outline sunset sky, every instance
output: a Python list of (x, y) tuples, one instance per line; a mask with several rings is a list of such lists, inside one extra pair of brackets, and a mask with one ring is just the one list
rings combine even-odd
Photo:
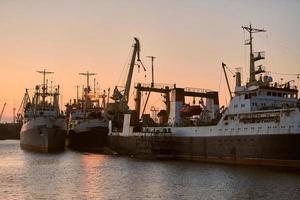
[[(139, 37), (141, 44), (141, 56), (148, 70), (146, 80), (143, 72), (135, 71), (133, 82), (150, 82), (150, 61), (146, 56), (152, 55), (158, 57), (155, 61), (155, 82), (172, 84), (176, 83), (178, 87), (193, 87), (220, 90), (220, 99), (223, 105), (228, 101), (227, 92), (221, 68), (221, 62), (225, 62), (233, 71), (238, 67), (242, 67), (244, 82), (248, 77), (248, 46), (243, 46), (244, 40), (249, 36), (241, 29), (241, 25), (247, 25), (251, 22), (256, 28), (264, 28), (268, 32), (255, 35), (254, 50), (266, 50), (266, 59), (262, 63), (270, 71), (279, 73), (294, 74), (300, 73), (300, 0), (264, 0), (241, 1), (233, 0), (212, 0), (208, 1), (192, 0), (181, 1), (177, 0), (154, 0), (150, 1), (142, 0), (121, 0), (117, 1), (91, 0), (0, 0), (0, 67), (1, 71), (0, 88), (0, 110), (6, 101), (7, 105), (4, 115), (4, 120), (11, 120), (13, 107), (19, 107), (26, 88), (32, 88), (43, 79), (35, 70), (47, 69), (56, 73), (49, 77), (56, 83), (61, 85), (64, 103), (76, 96), (76, 85), (85, 83), (84, 78), (79, 76), (80, 72), (89, 71), (98, 73), (97, 77), (102, 89), (112, 88), (117, 84), (122, 86), (122, 82), (118, 82), (123, 68), (127, 66), (129, 53), (135, 37)], [(297, 78), (294, 76), (284, 76), (285, 80)], [(274, 74), (275, 79), (282, 77)]]

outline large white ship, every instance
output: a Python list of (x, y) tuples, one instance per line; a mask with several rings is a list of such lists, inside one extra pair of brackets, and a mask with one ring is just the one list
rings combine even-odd
[(57, 151), (63, 150), (65, 145), (66, 131), (66, 127), (65, 118), (61, 112), (59, 106), (59, 86), (55, 87), (55, 86), (48, 87), (48, 82), (46, 79), (46, 74), (53, 73), (45, 71), (37, 71), (43, 74), (43, 84), (35, 87), (34, 95), (32, 99), (30, 97), (27, 88), (23, 100), (24, 114), (23, 119), (23, 123), (22, 128), (20, 134), (20, 144), (23, 149), (46, 152)]
[[(241, 85), (241, 72), (236, 72), (236, 84), (233, 96), (227, 108), (220, 108), (219, 103), (218, 92), (193, 88), (161, 87), (140, 84), (136, 84), (136, 108), (140, 108), (140, 95), (143, 91), (163, 93), (165, 95), (166, 109), (161, 112), (159, 123), (143, 124), (134, 122), (131, 114), (125, 114), (122, 131), (114, 131), (113, 126), (110, 130), (111, 146), (117, 153), (138, 156), (165, 157), (179, 159), (242, 164), (267, 165), (295, 167), (300, 167), (300, 107), (297, 87), (290, 81), (283, 83), (273, 82), (272, 77), (266, 73), (261, 65), (255, 66), (256, 62), (265, 58), (264, 52), (254, 52), (252, 42), (254, 33), (262, 32), (266, 30), (253, 28), (251, 26), (242, 28), (250, 33), (250, 38), (246, 44), (250, 46), (250, 79), (245, 85)], [(186, 97), (201, 98), (199, 105), (188, 105), (185, 101)], [(222, 64), (224, 71), (226, 66), (223, 62)], [(140, 116), (139, 110), (135, 110)], [(142, 121), (150, 121), (144, 120), (142, 115)]]

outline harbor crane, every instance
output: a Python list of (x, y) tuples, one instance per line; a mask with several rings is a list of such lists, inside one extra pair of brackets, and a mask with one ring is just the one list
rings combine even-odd
[(122, 113), (127, 113), (129, 110), (128, 101), (129, 103), (129, 97), (132, 80), (134, 68), (135, 65), (138, 65), (139, 68), (140, 64), (143, 68), (145, 72), (147, 70), (146, 69), (142, 62), (140, 58), (140, 44), (139, 39), (135, 37), (135, 39), (134, 37), (135, 42), (133, 46), (133, 51), (130, 63), (125, 86), (124, 90), (122, 93), (118, 88), (118, 86), (115, 87), (111, 98), (116, 102), (112, 103), (109, 103), (107, 109), (108, 107), (107, 112), (109, 116), (109, 118), (114, 118), (115, 120), (116, 121), (120, 121), (119, 120), (122, 115)]
[(6, 106), (6, 102), (5, 102), (2, 109), (0, 116), (0, 122), (1, 122), (4, 111)]

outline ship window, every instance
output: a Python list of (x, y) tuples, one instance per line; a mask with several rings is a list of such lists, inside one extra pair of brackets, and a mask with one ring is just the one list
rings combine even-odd
[(234, 120), (234, 116), (231, 116), (230, 119), (233, 120)]
[(234, 107), (235, 108), (237, 108), (239, 106), (235, 104)]
[(244, 130), (247, 130), (247, 128), (244, 128)]
[(271, 96), (271, 92), (267, 92), (267, 96)]
[(278, 97), (281, 97), (282, 95), (282, 93), (278, 93)]
[(249, 94), (245, 94), (245, 99), (250, 99), (250, 95)]
[(245, 107), (245, 104), (241, 104), (241, 107)]
[(277, 96), (277, 94), (278, 93), (274, 92), (273, 91), (272, 96)]

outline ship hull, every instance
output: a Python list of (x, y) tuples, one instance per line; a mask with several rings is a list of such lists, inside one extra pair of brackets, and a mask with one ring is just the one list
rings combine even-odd
[(11, 139), (20, 139), (20, 132), (22, 125), (21, 123), (1, 123), (0, 126), (0, 140)]
[(259, 165), (273, 166), (292, 167), (300, 168), (300, 134), (278, 134), (274, 135), (254, 135), (232, 136), (193, 137), (167, 136), (126, 136), (114, 135), (110, 136), (110, 145), (113, 150), (120, 154), (148, 158), (162, 158), (186, 160), (209, 162), (225, 163), (240, 164)]
[(89, 128), (88, 130), (77, 132), (73, 130), (69, 130), (69, 148), (80, 151), (92, 152), (96, 152), (104, 150), (103, 149), (103, 147), (107, 145), (107, 141), (108, 129), (107, 127), (95, 127), (93, 128)]
[(53, 152), (60, 151), (64, 150), (65, 145), (66, 131), (58, 127), (50, 128), (39, 128), (35, 127), (37, 128), (33, 128), (26, 130), (22, 130), (20, 134), (20, 145), (22, 149), (34, 151), (45, 152)]

